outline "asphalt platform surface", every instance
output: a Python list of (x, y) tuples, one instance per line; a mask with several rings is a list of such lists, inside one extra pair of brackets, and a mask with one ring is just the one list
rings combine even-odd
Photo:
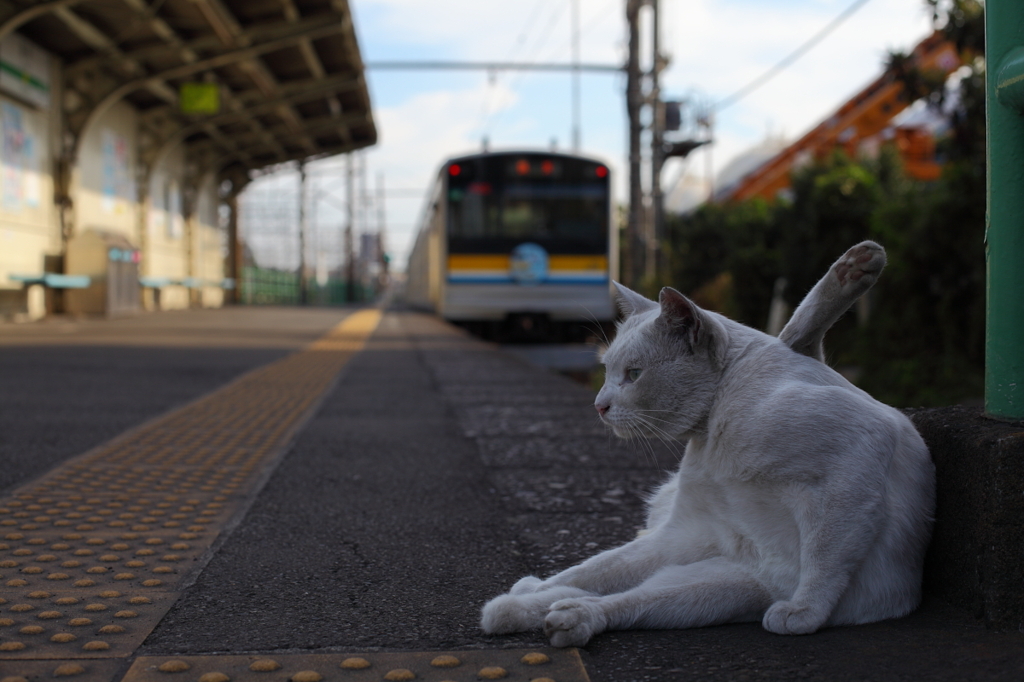
[[(495, 649), (547, 646), (541, 632), (486, 637), (478, 628), (479, 607), (525, 574), (549, 575), (599, 551), (628, 541), (643, 523), (643, 496), (671, 472), (682, 446), (619, 442), (602, 428), (592, 406), (593, 390), (419, 313), (389, 311), (366, 347), (342, 371), (336, 384), (294, 439), (239, 523), (224, 530), (211, 557), (135, 654), (139, 655)], [(154, 314), (109, 321), (58, 320), (0, 328), (0, 495), (32, 480), (64, 461), (313, 342), (352, 311), (335, 309), (238, 308)], [(685, 631), (631, 631), (600, 634), (580, 652), (588, 674), (595, 681), (666, 680), (1024, 680), (1024, 633), (986, 631), (968, 614), (930, 598), (917, 612), (903, 619), (797, 637), (772, 636), (753, 623)]]

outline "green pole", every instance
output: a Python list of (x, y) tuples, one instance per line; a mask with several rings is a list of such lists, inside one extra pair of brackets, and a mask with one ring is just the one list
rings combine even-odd
[(990, 417), (1011, 421), (1024, 420), (1024, 3), (1019, 0), (987, 0), (985, 8), (987, 81), (986, 103), (988, 170), (986, 244), (987, 272), (985, 402), (985, 412)]

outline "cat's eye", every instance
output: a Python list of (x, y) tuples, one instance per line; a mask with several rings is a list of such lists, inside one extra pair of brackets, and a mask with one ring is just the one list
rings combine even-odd
[(632, 368), (627, 370), (626, 375), (628, 381), (633, 382), (637, 381), (641, 375), (642, 370), (638, 368)]

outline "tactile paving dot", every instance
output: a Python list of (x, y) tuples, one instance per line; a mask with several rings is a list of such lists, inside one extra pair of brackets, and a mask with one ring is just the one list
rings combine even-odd
[(472, 682), (495, 679), (554, 682), (589, 682), (577, 649), (514, 650), (513, 649), (442, 652), (331, 654), (231, 655), (156, 657), (141, 657), (134, 662), (122, 682), (272, 682), (320, 682), (324, 681), (379, 682), (384, 679), (390, 682)]
[[(169, 609), (178, 590), (280, 452), (306, 414), (332, 384), (334, 377), (377, 326), (380, 311), (361, 311), (351, 315), (324, 338), (304, 350), (246, 374), (225, 387), (81, 455), (0, 500), (0, 660), (124, 658), (129, 657)], [(79, 676), (68, 666), (65, 677)]]
[(143, 587), (172, 590), (206, 548), (214, 533), (207, 526), (195, 530), (179, 529), (152, 529), (129, 531), (84, 531), (62, 532), (53, 537), (42, 535), (37, 531), (0, 533), (0, 584), (8, 588), (22, 588), (28, 592), (52, 589), (60, 583), (84, 588), (110, 584), (130, 582)]
[(23, 660), (4, 662), (0, 668), (0, 678), (22, 678), (28, 682), (109, 682), (118, 679), (120, 670), (124, 665), (123, 659), (91, 659), (89, 660)]
[(0, 659), (126, 657), (134, 651), (171, 606), (176, 596), (172, 593), (155, 593), (144, 596), (106, 588), (91, 588), (73, 592), (37, 590), (24, 595), (25, 601), (0, 605), (0, 638), (5, 643), (19, 644), (23, 646), (0, 651)]

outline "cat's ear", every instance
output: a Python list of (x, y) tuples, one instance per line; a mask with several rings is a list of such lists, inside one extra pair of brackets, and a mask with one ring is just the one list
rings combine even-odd
[(645, 312), (658, 307), (658, 304), (633, 291), (617, 282), (613, 281), (618, 293), (617, 300), (620, 310), (625, 317), (629, 317), (638, 313)]
[(705, 327), (705, 315), (699, 307), (679, 292), (669, 287), (664, 287), (659, 294), (659, 301), (661, 309), (661, 317), (668, 325), (672, 329), (684, 335), (692, 350), (706, 334)]

